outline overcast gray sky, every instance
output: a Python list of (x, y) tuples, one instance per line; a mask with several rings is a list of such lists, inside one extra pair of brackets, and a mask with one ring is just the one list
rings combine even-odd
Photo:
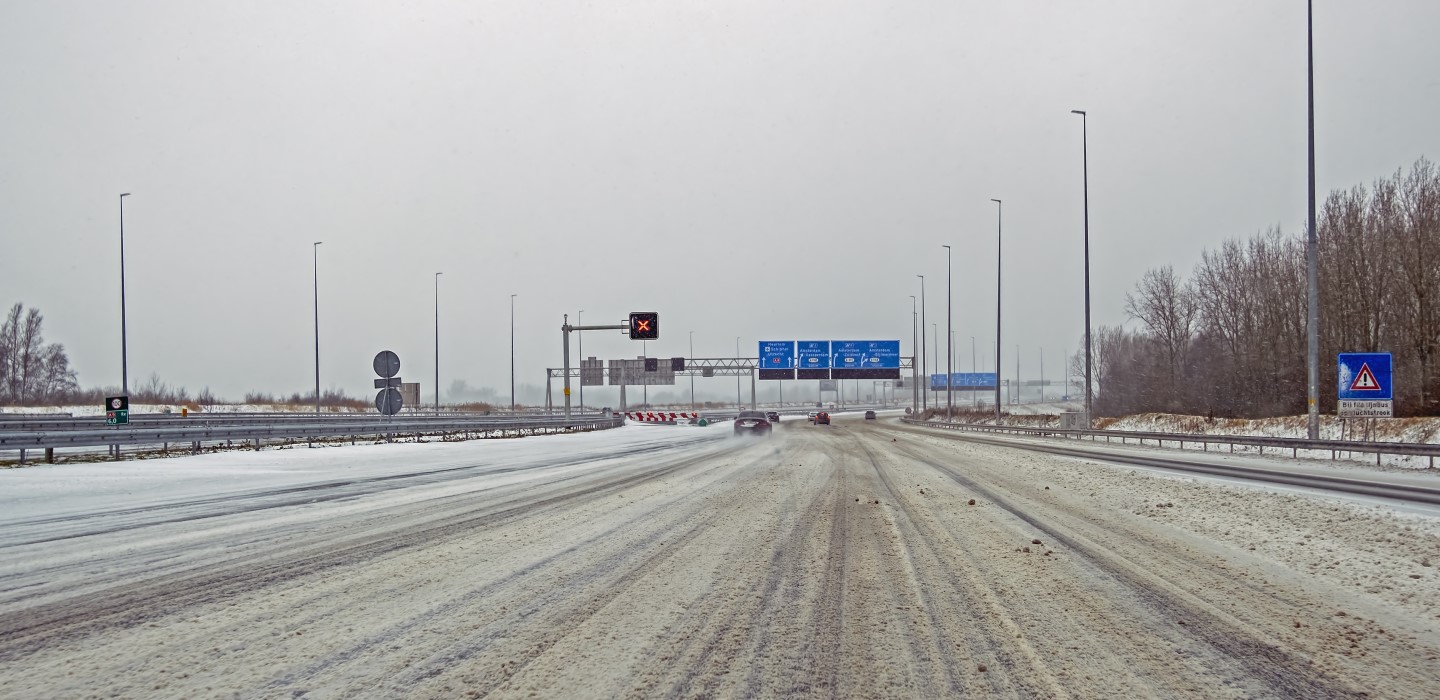
[[(1297, 233), (1305, 217), (1305, 3), (1299, 0), (840, 2), (77, 2), (0, 2), (0, 302), (39, 307), (87, 386), (120, 384), (118, 194), (124, 191), (131, 388), (154, 371), (169, 383), (237, 398), (248, 390), (302, 391), (313, 385), (311, 242), (319, 240), (321, 384), (368, 397), (375, 351), (396, 350), (405, 379), (434, 382), (434, 271), (440, 278), (441, 386), (457, 379), (509, 392), (509, 294), (515, 299), (518, 381), (538, 385), (559, 361), (562, 314), (584, 309), (585, 323), (619, 322), (632, 309), (660, 311), (662, 340), (649, 344), (652, 356), (688, 355), (689, 330), (699, 357), (754, 355), (756, 340), (900, 338), (911, 353), (911, 299), (926, 274), (929, 321), (945, 329), (945, 244), (954, 245), (954, 324), (960, 370), (970, 370), (972, 335), (988, 357), (994, 342), (995, 197), (1005, 199), (1005, 375), (1020, 344), (1024, 376), (1033, 378), (1043, 346), (1050, 377), (1083, 335), (1081, 122), (1070, 109), (1089, 110), (1092, 300), (1095, 325), (1125, 322), (1122, 297), (1147, 268), (1170, 263), (1186, 274), (1205, 248), (1276, 225)], [(1319, 0), (1315, 7), (1319, 196), (1440, 155), (1440, 2)], [(616, 335), (586, 334), (585, 354), (635, 357), (640, 345)], [(733, 391), (733, 379), (701, 380), (701, 393)]]

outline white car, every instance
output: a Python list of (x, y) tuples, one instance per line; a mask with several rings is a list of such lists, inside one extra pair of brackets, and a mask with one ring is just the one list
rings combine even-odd
[(810, 411), (807, 416), (809, 420), (813, 423), (816, 418), (818, 414), (818, 411)]

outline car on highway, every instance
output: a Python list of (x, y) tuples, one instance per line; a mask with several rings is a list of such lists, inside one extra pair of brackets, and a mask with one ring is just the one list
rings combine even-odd
[(814, 421), (815, 425), (830, 425), (830, 417), (828, 413), (822, 411), (816, 414)]
[(877, 417), (875, 410), (867, 410), (864, 415), (864, 420), (875, 420)]
[(816, 418), (819, 413), (818, 411), (809, 411), (807, 417), (807, 419), (813, 423), (815, 422)]
[(768, 421), (769, 421), (773, 424), (780, 422), (780, 414), (775, 411), (770, 411), (765, 414)]
[(737, 416), (734, 423), (734, 435), (755, 435), (768, 437), (771, 433), (772, 425), (763, 412), (757, 411), (741, 411)]

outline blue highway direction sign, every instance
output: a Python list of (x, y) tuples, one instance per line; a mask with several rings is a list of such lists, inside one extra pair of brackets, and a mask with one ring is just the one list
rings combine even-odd
[(759, 351), (760, 367), (764, 369), (791, 369), (795, 368), (796, 349), (797, 343), (793, 341), (759, 341)]
[(831, 341), (832, 365), (832, 377), (839, 378), (898, 379), (900, 366), (899, 341)]
[(795, 379), (796, 341), (759, 341), (759, 357), (758, 380), (782, 380)]
[(831, 346), (830, 341), (797, 341), (797, 379), (830, 379)]

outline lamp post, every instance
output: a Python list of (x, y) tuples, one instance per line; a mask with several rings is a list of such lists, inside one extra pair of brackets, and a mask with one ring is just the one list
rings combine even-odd
[[(938, 340), (939, 336), (938, 331), (938, 323), (932, 323), (932, 331), (931, 335), (932, 339), (932, 351), (931, 356), (938, 355)], [(946, 381), (948, 385), (948, 377)], [(937, 399), (937, 407), (938, 405), (938, 397)]]
[(510, 294), (510, 413), (516, 412), (516, 295)]
[(122, 396), (128, 396), (128, 367), (126, 315), (125, 281), (124, 246), (124, 198), (131, 194), (122, 192), (119, 196), (120, 200), (120, 266), (122, 329)]
[(946, 422), (952, 421), (953, 401), (952, 377), (953, 373), (953, 341), (952, 318), (951, 269), (951, 245), (941, 245), (947, 250), (947, 319), (946, 388), (947, 407)]
[(1319, 436), (1318, 387), (1318, 247), (1316, 217), (1314, 98), (1313, 35), (1313, 2), (1307, 1), (1307, 66), (1308, 88), (1308, 221), (1307, 244), (1307, 293), (1308, 297), (1307, 320), (1307, 397), (1308, 405), (1307, 432), (1309, 440), (1317, 440)]
[(1082, 167), (1084, 206), (1084, 278), (1085, 288), (1084, 293), (1085, 315), (1085, 407), (1087, 423), (1086, 428), (1090, 428), (1092, 424), (1091, 412), (1092, 406), (1092, 356), (1090, 294), (1089, 236), (1088, 221), (1088, 118), (1085, 110), (1072, 110), (1073, 114), (1082, 116)]
[(435, 292), (435, 409), (438, 415), (440, 408), (439, 358), (439, 333), (438, 310), (438, 278), (444, 272), (434, 272)]
[(915, 349), (916, 357), (912, 359), (912, 410), (918, 413), (919, 407), (919, 400), (918, 369), (915, 361), (918, 357), (920, 351), (918, 330), (917, 297), (914, 295), (909, 295), (912, 300), (912, 348)]
[[(694, 377), (693, 372), (690, 375), (690, 384), (691, 404), (692, 412), (697, 411), (696, 406), (694, 390)], [(689, 353), (692, 361), (694, 356), (693, 345), (693, 329), (689, 333)]]
[(738, 363), (740, 355), (739, 346), (740, 337), (736, 337), (736, 347), (737, 371), (736, 375), (737, 379), (737, 408), (741, 408), (741, 378), (738, 369)]
[[(976, 373), (976, 341), (975, 336), (972, 336), (972, 375)], [(978, 410), (978, 393), (972, 389), (972, 398), (974, 407)]]
[[(580, 412), (583, 414), (584, 410), (583, 389), (585, 382), (584, 368), (585, 366), (585, 357), (583, 351), (583, 332), (577, 333), (581, 366), (580, 376), (579, 399)], [(577, 311), (577, 325), (583, 326), (582, 310)]]
[(312, 272), (314, 300), (314, 331), (315, 353), (315, 410), (317, 415), (321, 412), (320, 376), (319, 363), (318, 307), (318, 246), (324, 242), (317, 241), (312, 244)]
[(990, 201), (997, 203), (997, 304), (996, 327), (997, 331), (996, 350), (996, 372), (997, 376), (996, 389), (996, 403), (995, 420), (998, 426), (1001, 421), (1000, 396), (1000, 384), (999, 380), (1000, 372), (1001, 324), (1001, 280), (1002, 268), (1001, 261), (1002, 247), (1003, 203), (1000, 199), (992, 198)]
[[(929, 379), (929, 372), (928, 359), (930, 355), (926, 351), (926, 335), (924, 327), (925, 323), (925, 294), (924, 275), (916, 275), (920, 280), (921, 285), (920, 306), (921, 322), (920, 320), (921, 332), (921, 369), (922, 375)], [(926, 393), (922, 395), (921, 407), (928, 410), (928, 388)]]

